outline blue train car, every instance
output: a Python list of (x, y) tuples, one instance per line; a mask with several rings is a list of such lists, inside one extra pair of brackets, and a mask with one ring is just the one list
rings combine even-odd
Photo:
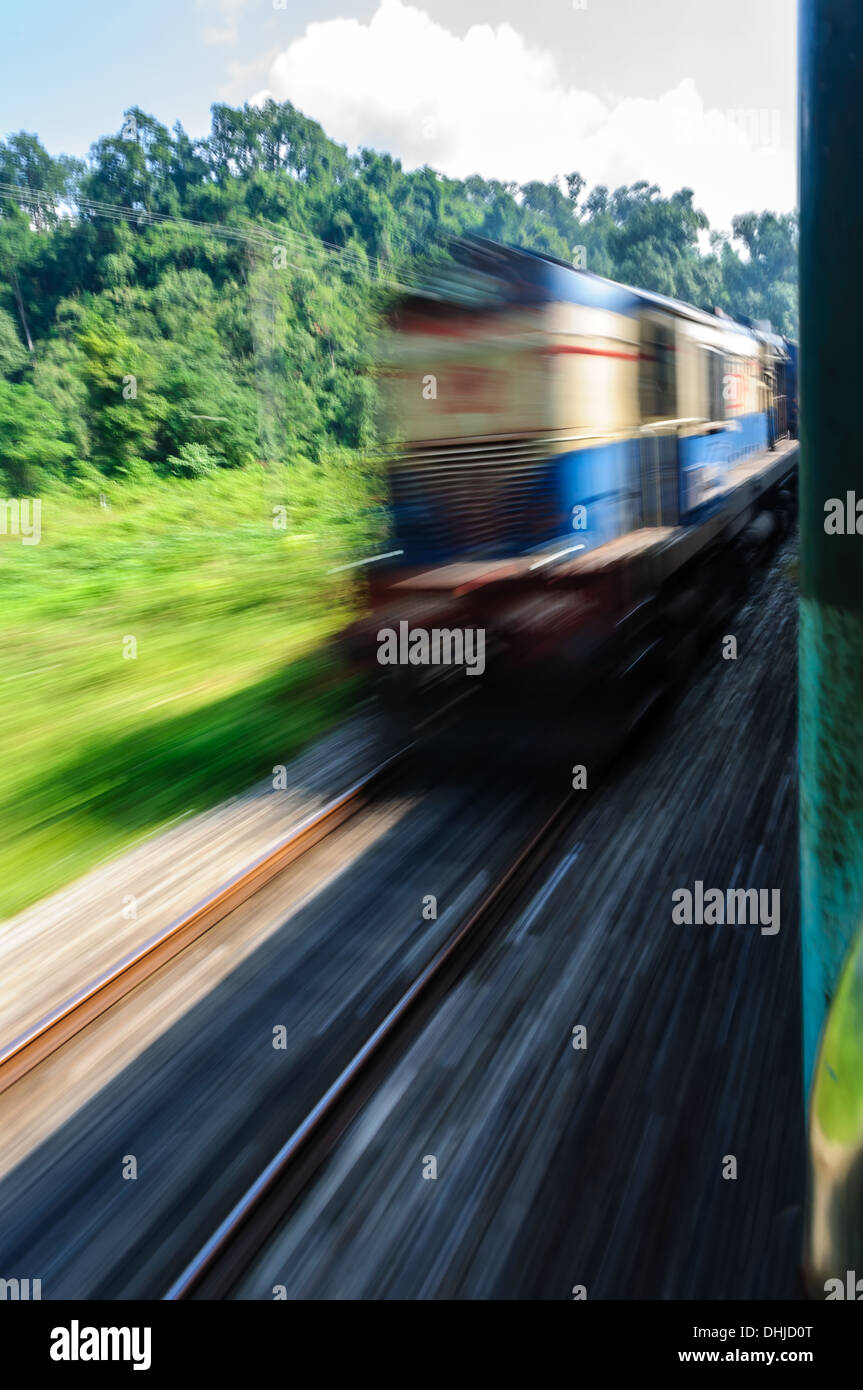
[[(448, 629), (481, 630), (487, 640), (489, 678), (535, 686), (543, 671), (557, 690), (602, 666), (599, 654), (624, 632), (628, 658), (638, 643), (669, 648), (693, 603), (710, 606), (722, 585), (714, 560), (719, 543), (741, 535), (794, 471), (795, 451), (789, 446), (786, 402), (789, 354), (783, 341), (767, 331), (581, 271), (549, 257), (483, 241), (456, 244), (454, 264), (397, 306), (381, 349), (381, 368), (396, 445), (388, 470), (394, 533), (385, 554), (367, 567), (373, 616), (346, 634), (351, 653), (360, 664), (373, 666), (381, 622), (438, 622)], [(408, 686), (441, 685), (456, 672), (399, 673)], [(785, 501), (772, 510), (785, 521)]]

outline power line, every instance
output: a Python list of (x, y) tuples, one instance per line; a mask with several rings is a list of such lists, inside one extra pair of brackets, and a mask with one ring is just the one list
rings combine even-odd
[[(71, 201), (79, 212), (123, 221), (138, 228), (145, 226), (172, 225), (185, 230), (202, 232), (226, 239), (238, 240), (261, 249), (275, 250), (293, 241), (296, 248), (335, 256), (342, 269), (348, 269), (373, 281), (401, 290), (417, 283), (420, 277), (409, 268), (403, 267), (394, 275), (385, 274), (378, 261), (376, 274), (371, 268), (372, 263), (358, 252), (307, 233), (275, 224), (251, 226), (243, 229), (216, 222), (203, 221), (114, 204), (76, 194)], [(47, 192), (0, 181), (0, 195), (7, 195), (41, 210), (56, 212), (60, 198)], [(303, 273), (312, 269), (292, 263), (292, 267)], [(409, 233), (406, 239), (420, 246)]]

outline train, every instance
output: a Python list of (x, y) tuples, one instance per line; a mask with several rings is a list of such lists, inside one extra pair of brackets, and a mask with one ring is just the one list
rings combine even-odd
[(382, 699), (418, 724), (480, 685), (509, 699), (571, 700), (587, 689), (629, 695), (645, 675), (671, 682), (692, 653), (692, 642), (738, 594), (750, 554), (789, 526), (793, 510), (796, 463), (796, 347), (765, 324), (745, 321), (621, 284), (544, 254), (475, 237), (454, 241), (446, 263), (395, 302), (381, 340), (378, 365), (393, 441), (386, 467), (392, 535), (379, 554), (358, 566), (367, 583), (367, 613), (343, 635), (351, 663), (375, 675)]

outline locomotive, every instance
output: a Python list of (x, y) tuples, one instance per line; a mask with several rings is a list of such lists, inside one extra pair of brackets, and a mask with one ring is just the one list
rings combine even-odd
[[(587, 688), (629, 693), (646, 673), (667, 684), (692, 653), (693, 638), (721, 615), (740, 588), (751, 552), (789, 525), (796, 464), (796, 353), (765, 324), (751, 324), (609, 280), (543, 254), (473, 238), (455, 242), (447, 265), (396, 303), (380, 346), (380, 375), (397, 442), (387, 465), (393, 539), (360, 569), (367, 581), (370, 613), (344, 635), (352, 661), (378, 676), (382, 694), (417, 723), (480, 684), (517, 702), (524, 698), (569, 701)], [(483, 644), (482, 682), (464, 680), (472, 672), (457, 655), (471, 637)], [(461, 637), (439, 645), (437, 661), (429, 633)]]

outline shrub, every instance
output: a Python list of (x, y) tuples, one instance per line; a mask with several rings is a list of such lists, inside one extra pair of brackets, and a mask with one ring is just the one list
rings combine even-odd
[(221, 460), (203, 445), (194, 443), (180, 445), (179, 454), (169, 456), (166, 461), (166, 468), (177, 477), (196, 478), (212, 475), (221, 465)]

